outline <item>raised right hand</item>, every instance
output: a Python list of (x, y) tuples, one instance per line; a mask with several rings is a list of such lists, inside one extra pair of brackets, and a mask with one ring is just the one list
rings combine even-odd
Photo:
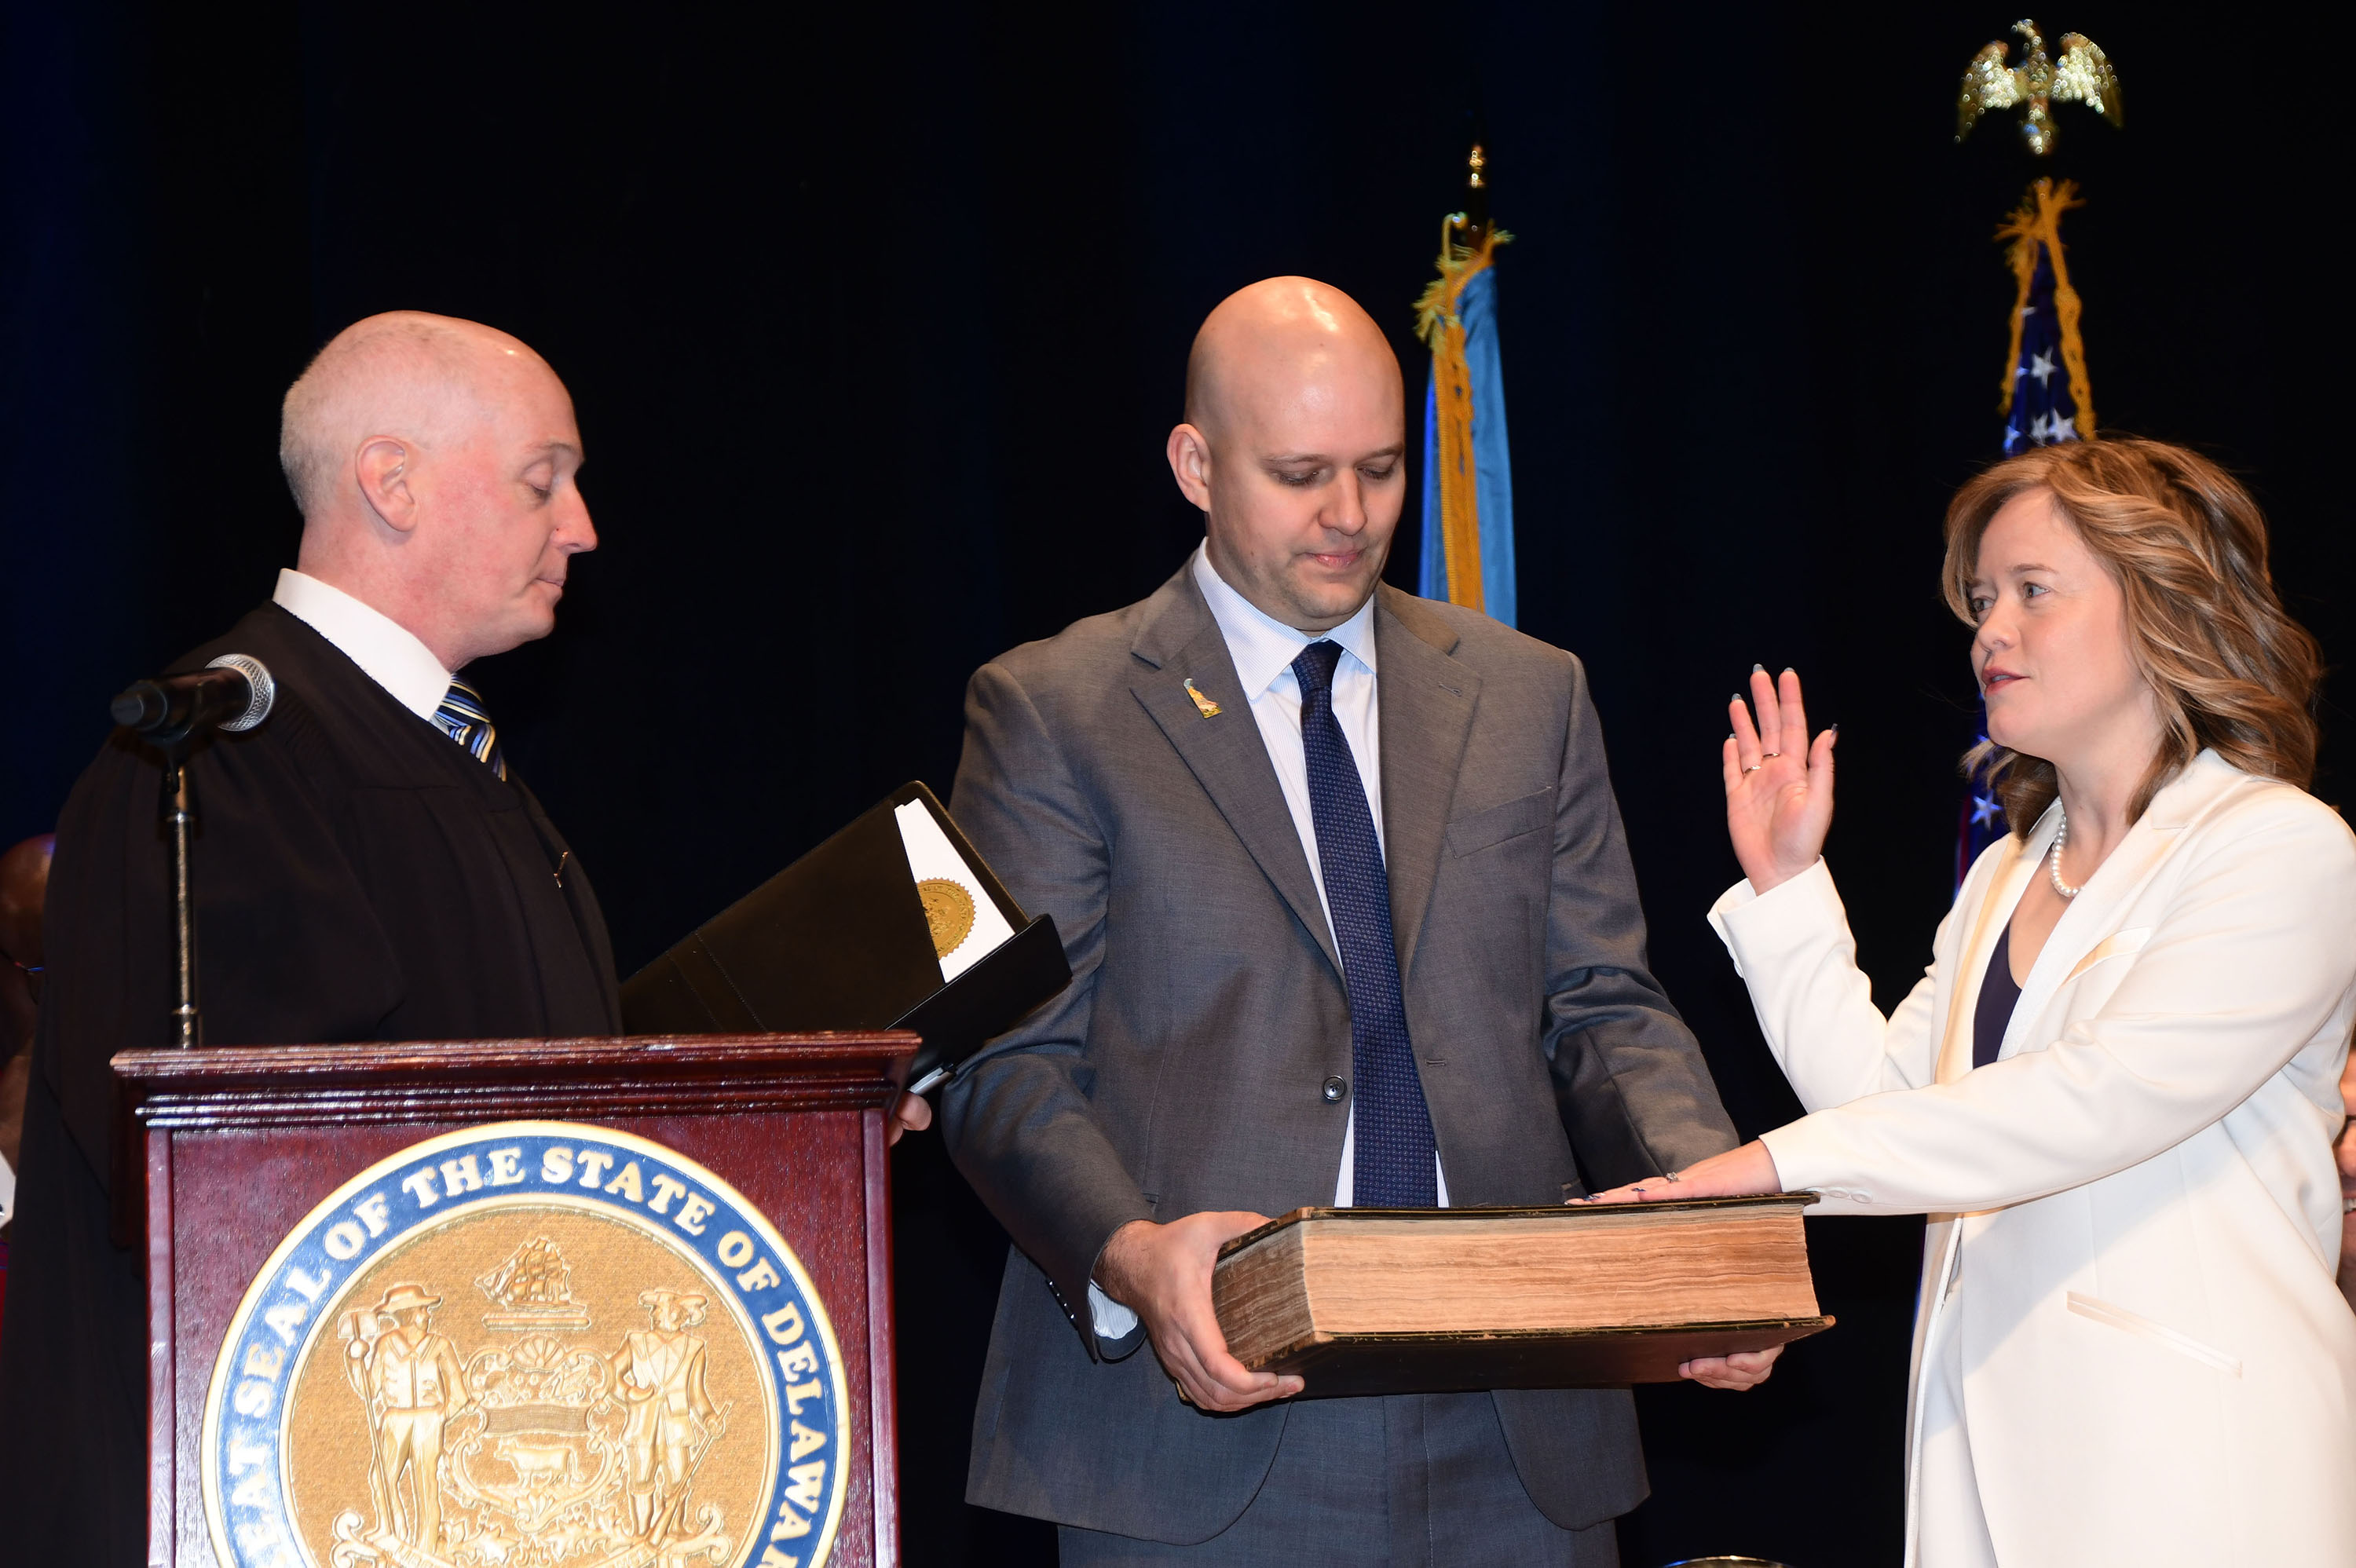
[(1163, 1368), (1194, 1405), (1205, 1411), (1230, 1412), (1300, 1392), (1304, 1385), (1300, 1376), (1249, 1371), (1229, 1353), (1212, 1305), (1211, 1282), (1218, 1248), (1228, 1240), (1268, 1222), (1265, 1216), (1246, 1211), (1205, 1211), (1164, 1224), (1135, 1220), (1116, 1232), (1098, 1259), (1095, 1279), (1105, 1293), (1139, 1314)]
[(1762, 893), (1808, 869), (1820, 855), (1833, 815), (1833, 751), (1837, 727), (1809, 740), (1799, 678), (1794, 670), (1783, 670), (1780, 684), (1755, 666), (1749, 683), (1757, 722), (1739, 694), (1730, 703), (1730, 733), (1721, 752), (1729, 830), (1735, 853), (1755, 892)]

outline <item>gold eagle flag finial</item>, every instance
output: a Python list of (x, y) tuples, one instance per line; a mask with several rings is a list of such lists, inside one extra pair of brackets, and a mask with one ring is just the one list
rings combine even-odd
[(2058, 133), (2049, 110), (2051, 101), (2082, 101), (2116, 126), (2123, 125), (2119, 81), (2106, 55), (2091, 40), (2077, 32), (2062, 35), (2058, 63), (2048, 54), (2045, 41), (2032, 19), (2022, 19), (2011, 30), (2023, 36), (2021, 64), (2008, 67), (2006, 43), (1990, 42), (1976, 54), (1965, 70), (1959, 93), (1957, 142), (1964, 140), (1985, 112), (2027, 103), (2019, 129), (2030, 153), (2039, 155), (2050, 155)]

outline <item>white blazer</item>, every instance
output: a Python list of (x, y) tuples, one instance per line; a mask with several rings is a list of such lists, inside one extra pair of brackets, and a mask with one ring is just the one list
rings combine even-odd
[(1917, 1562), (1924, 1348), (1938, 1328), (1960, 1334), (1965, 1426), (1988, 1532), (2005, 1568), (2102, 1564), (2356, 1564), (2356, 1318), (2334, 1285), (2341, 1213), (2331, 1142), (2343, 1115), (2338, 1083), (2356, 1012), (2356, 837), (2334, 812), (2295, 787), (2243, 773), (2205, 751), (2165, 788), (2069, 906), (2029, 971), (1996, 1063), (1972, 1071), (1973, 1011), (1990, 950), (2052, 842), (2058, 811), (1982, 855), (1937, 933), (1930, 969), (1887, 1020), (1876, 1008), (1828, 869), (1820, 862), (1762, 897), (1740, 883), (1709, 913), (1749, 987), (1769, 1044), (1811, 1115), (1763, 1136), (1786, 1188), (1821, 1191), (1826, 1213), (1929, 1213), (1909, 1423), (1909, 1564)]

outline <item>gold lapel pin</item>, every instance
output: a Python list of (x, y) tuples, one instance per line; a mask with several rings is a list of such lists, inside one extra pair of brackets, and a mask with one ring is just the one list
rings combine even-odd
[(1220, 705), (1198, 690), (1191, 677), (1186, 677), (1183, 682), (1184, 688), (1197, 709), (1202, 718), (1206, 720), (1218, 716), (1222, 710)]

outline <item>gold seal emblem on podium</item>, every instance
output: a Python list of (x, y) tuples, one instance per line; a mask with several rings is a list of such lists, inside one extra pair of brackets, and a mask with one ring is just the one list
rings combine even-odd
[(507, 1122), (417, 1144), (350, 1180), (291, 1233), (253, 1283), (230, 1327), (207, 1401), (203, 1445), (207, 1515), (220, 1561), (238, 1568), (814, 1568), (829, 1555), (843, 1499), (844, 1375), (830, 1320), (799, 1261), (760, 1212), (708, 1169), (659, 1145), (596, 1126)]

